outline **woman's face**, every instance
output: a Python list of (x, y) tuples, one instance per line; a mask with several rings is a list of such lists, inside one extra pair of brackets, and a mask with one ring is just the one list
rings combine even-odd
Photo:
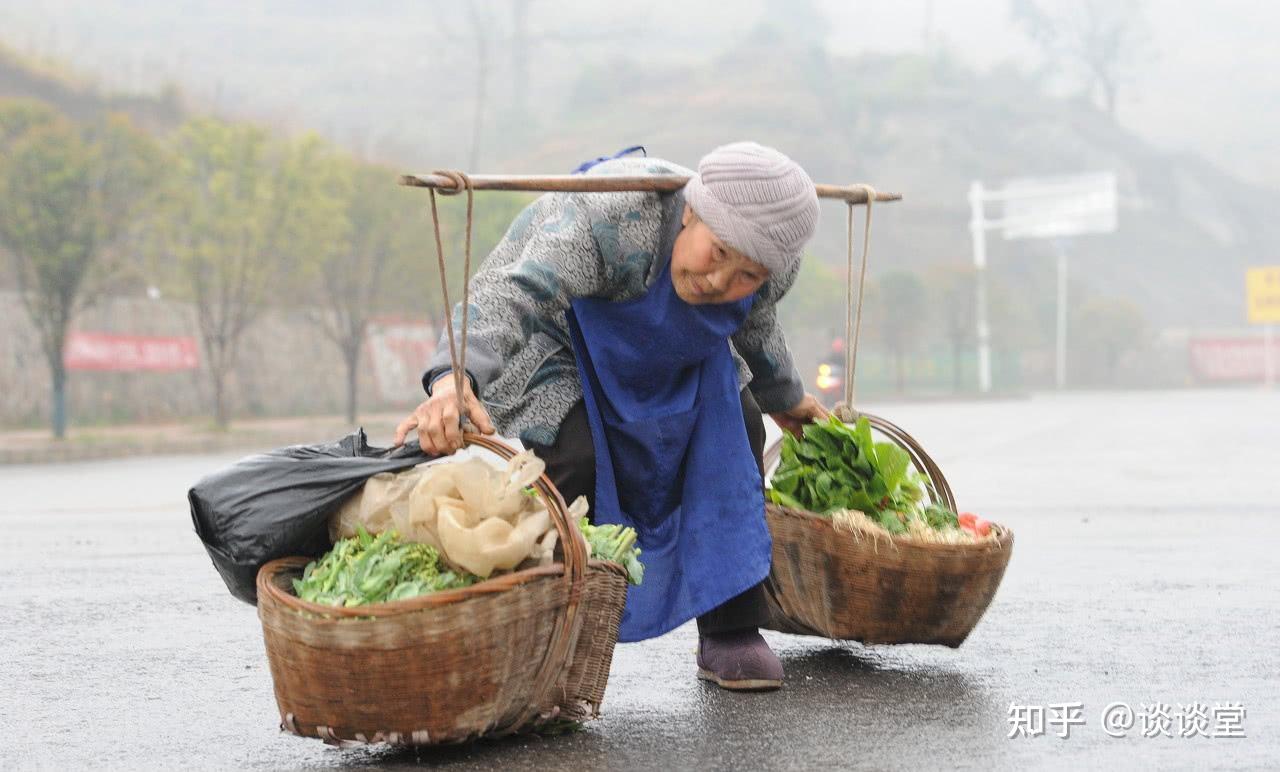
[(734, 302), (755, 293), (769, 277), (768, 270), (722, 242), (712, 233), (711, 229), (695, 215), (687, 204), (682, 215), (682, 228), (673, 245), (671, 272), (673, 285), (679, 297), (688, 304), (713, 304)]

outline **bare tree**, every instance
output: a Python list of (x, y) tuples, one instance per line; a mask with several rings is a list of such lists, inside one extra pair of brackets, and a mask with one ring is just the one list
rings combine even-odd
[(411, 299), (420, 293), (405, 288), (416, 283), (413, 268), (421, 258), (421, 246), (427, 234), (420, 226), (420, 202), (414, 193), (393, 185), (394, 172), (378, 166), (358, 165), (346, 159), (331, 158), (328, 164), (335, 173), (328, 176), (346, 178), (331, 187), (343, 192), (343, 216), (347, 225), (335, 248), (317, 258), (317, 297), (324, 310), (313, 314), (315, 323), (341, 352), (346, 367), (347, 385), (346, 417), (353, 424), (357, 416), (360, 361), (370, 320), (378, 313), (393, 308), (412, 308)]
[(922, 43), (923, 47), (926, 52), (932, 52), (934, 48), (936, 34), (935, 23), (935, 4), (934, 0), (925, 0), (923, 16), (922, 33)]
[(1091, 93), (1100, 97), (1102, 110), (1115, 119), (1120, 88), (1131, 77), (1133, 69), (1149, 51), (1150, 35), (1142, 0), (1082, 0), (1072, 4), (1049, 3), (1042, 0), (1011, 0), (1011, 17), (1041, 49), (1049, 60), (1064, 69), (1081, 71)]
[[(484, 133), (484, 125), (487, 109), (488, 86), (493, 62), (493, 50), (507, 41), (499, 28), (497, 17), (489, 3), (474, 0), (458, 10), (464, 16), (460, 19), (452, 19), (448, 13), (442, 13), (434, 17), (437, 38), (451, 49), (451, 57), (454, 61), (470, 63), (473, 72), (471, 125), (467, 169), (476, 170), (481, 156)], [(462, 31), (454, 24), (460, 24)]]
[(492, 25), (490, 16), (477, 3), (473, 2), (467, 4), (471, 34), (472, 52), (475, 62), (475, 85), (471, 145), (468, 168), (473, 170), (478, 167), (483, 131), (483, 124), (486, 106), (487, 89), (490, 67), (490, 56)]
[[(624, 16), (606, 29), (551, 29), (532, 24), (534, 0), (475, 0), (451, 6), (432, 17), (433, 27), (431, 37), (458, 67), (459, 81), (469, 70), (471, 86), (463, 104), (470, 103), (470, 127), (461, 127), (462, 133), (469, 133), (467, 169), (476, 170), (485, 159), (490, 137), (485, 128), (496, 119), (503, 127), (502, 141), (508, 145), (516, 138), (526, 138), (537, 129), (535, 109), (529, 101), (534, 64), (553, 55), (574, 57), (575, 62), (581, 60), (586, 49), (615, 51), (620, 45), (655, 34), (652, 22)], [(782, 14), (789, 29), (806, 30), (805, 34), (819, 38), (826, 34), (813, 29), (825, 26), (813, 0), (805, 0)], [(668, 42), (681, 39), (666, 31), (663, 38)], [(779, 9), (789, 7), (783, 0), (771, 0)], [(507, 84), (505, 88), (494, 88), (495, 80)]]
[(509, 108), (512, 119), (524, 125), (530, 118), (528, 101), (530, 60), (530, 38), (528, 28), (528, 18), (532, 0), (512, 0), (511, 7), (510, 75), (509, 81), (511, 85), (510, 102)]

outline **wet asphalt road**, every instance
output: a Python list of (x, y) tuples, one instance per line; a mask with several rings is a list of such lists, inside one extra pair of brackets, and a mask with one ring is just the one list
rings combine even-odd
[[(1275, 557), (1280, 538), (1280, 392), (1073, 394), (1004, 402), (867, 405), (911, 431), (936, 456), (955, 488), (960, 506), (1014, 527), (1017, 542), (1001, 591), (972, 636), (960, 650), (918, 646), (869, 647), (769, 634), (787, 669), (786, 688), (770, 695), (729, 694), (693, 679), (694, 632), (689, 625), (659, 640), (618, 647), (602, 719), (573, 736), (515, 739), (420, 753), (381, 747), (340, 750), (280, 733), (255, 610), (229, 597), (191, 530), (183, 494), (195, 478), (232, 460), (228, 455), (0, 468), (0, 725), (5, 739), (0, 768), (394, 768), (438, 764), (461, 768), (1025, 768), (1274, 768), (1280, 765), (1280, 561)], [(1143, 705), (1159, 701), (1176, 717), (1184, 703), (1204, 702), (1215, 731), (1221, 702), (1244, 705), (1243, 738), (1142, 736)], [(1085, 723), (1063, 740), (1051, 724), (1043, 736), (1010, 738), (1010, 705), (1039, 706), (1080, 702)], [(1112, 701), (1130, 704), (1139, 722), (1120, 739), (1107, 736), (1099, 716)]]

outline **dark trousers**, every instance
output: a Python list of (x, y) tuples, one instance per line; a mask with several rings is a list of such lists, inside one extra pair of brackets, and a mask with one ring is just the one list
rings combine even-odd
[[(590, 504), (590, 516), (594, 523), (595, 461), (593, 441), (584, 404), (580, 401), (571, 410), (559, 428), (555, 443), (550, 446), (532, 445), (531, 449), (546, 462), (546, 472), (567, 502), (571, 502), (579, 495), (585, 496)], [(757, 585), (698, 618), (698, 628), (701, 633), (716, 633), (762, 626), (768, 618), (763, 585)], [(751, 448), (763, 476), (763, 451), (765, 432), (762, 413), (748, 389), (741, 392), (743, 415)]]

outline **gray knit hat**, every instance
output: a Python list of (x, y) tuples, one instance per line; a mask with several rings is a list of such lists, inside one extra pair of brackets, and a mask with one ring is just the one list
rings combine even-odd
[(819, 215), (819, 205), (814, 184), (808, 174), (796, 163), (778, 151), (752, 142), (737, 142), (716, 148), (701, 159), (697, 172), (684, 187), (685, 200), (701, 220), (724, 242), (767, 268), (776, 275), (786, 275), (799, 261), (803, 247), (815, 232)]

